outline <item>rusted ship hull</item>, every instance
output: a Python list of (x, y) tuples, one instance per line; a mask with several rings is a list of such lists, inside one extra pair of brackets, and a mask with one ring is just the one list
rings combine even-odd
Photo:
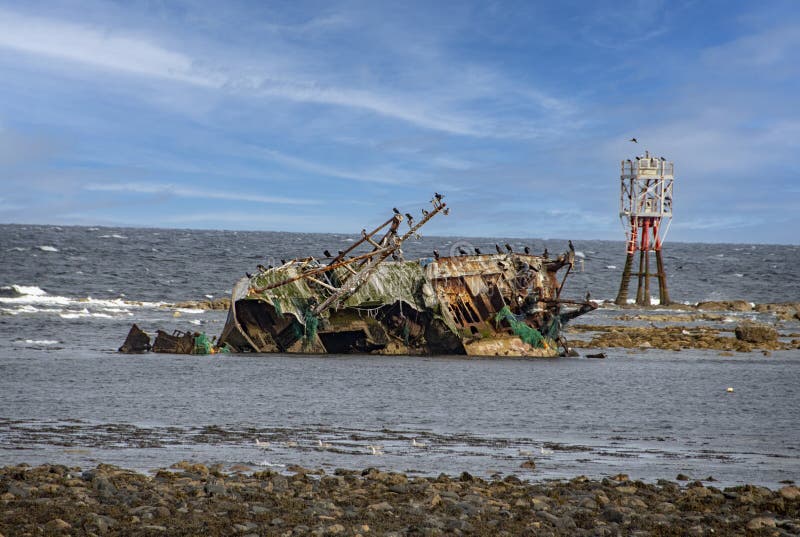
[[(419, 237), (418, 232), (433, 216), (450, 213), (440, 194), (433, 195), (431, 210), (422, 209), (420, 220), (395, 208), (391, 217), (370, 232), (362, 230), (360, 238), (334, 256), (325, 249), (323, 256), (281, 261), (280, 267), (258, 265), (258, 272), (238, 281), (234, 286), (227, 321), (213, 349), (198, 343), (188, 352), (327, 353), (363, 353), (393, 355), (556, 356), (568, 346), (561, 336), (562, 326), (572, 318), (597, 308), (594, 303), (561, 300), (561, 291), (575, 260), (571, 242), (569, 251), (551, 260), (545, 251), (542, 256), (515, 253), (507, 243), (504, 251), (496, 244), (497, 254), (483, 255), (474, 247), (475, 256), (460, 247), (449, 257), (441, 257), (435, 249), (433, 257), (405, 262), (401, 247), (406, 240)], [(149, 349), (149, 337), (134, 326), (120, 352), (143, 352)], [(184, 352), (176, 345), (155, 345), (166, 352)], [(203, 344), (205, 334), (190, 335)], [(401, 233), (400, 222), (407, 222), (408, 229)], [(164, 332), (161, 341), (172, 342)]]
[[(352, 276), (346, 267), (325, 272), (327, 280), (300, 278), (309, 261), (293, 261), (239, 281), (235, 286), (227, 321), (219, 340), (220, 344), (239, 352), (322, 353), (365, 353), (391, 355), (448, 354), (482, 356), (558, 356), (561, 326), (570, 319), (595, 308), (593, 302), (572, 303), (558, 299), (563, 279), (559, 280), (559, 271), (569, 272), (571, 257), (567, 253), (554, 260), (532, 255), (511, 254), (471, 255), (382, 263), (359, 289), (336, 307), (313, 313), (324, 297), (341, 284), (339, 278)], [(276, 283), (295, 279), (288, 284), (271, 287)]]

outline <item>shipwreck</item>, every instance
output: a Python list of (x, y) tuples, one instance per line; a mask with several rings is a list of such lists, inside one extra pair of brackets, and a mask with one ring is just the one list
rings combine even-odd
[[(403, 259), (402, 244), (412, 238), (419, 238), (419, 230), (435, 216), (450, 213), (440, 194), (434, 195), (431, 210), (422, 210), (419, 219), (395, 209), (391, 217), (371, 231), (362, 230), (360, 237), (345, 250), (319, 258), (309, 257), (284, 261), (280, 266), (258, 267), (258, 271), (239, 280), (233, 288), (226, 324), (214, 347), (229, 352), (329, 354), (358, 353), (386, 355), (420, 355), (521, 356), (554, 357), (569, 350), (561, 329), (570, 320), (598, 307), (588, 299), (583, 302), (561, 299), (561, 292), (574, 263), (573, 249), (555, 257), (514, 252), (509, 244), (488, 255), (459, 248), (446, 257), (434, 250), (432, 257), (410, 260)], [(167, 334), (158, 331), (163, 341), (171, 341)], [(199, 348), (188, 343), (181, 348)]]

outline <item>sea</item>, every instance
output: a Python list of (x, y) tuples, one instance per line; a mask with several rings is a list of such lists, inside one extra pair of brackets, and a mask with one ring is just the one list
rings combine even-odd
[[(227, 312), (171, 307), (174, 302), (227, 297), (236, 281), (257, 265), (347, 248), (355, 235), (130, 228), (0, 225), (0, 465), (56, 463), (89, 468), (103, 462), (148, 473), (182, 460), (220, 465), (223, 470), (243, 467), (288, 472), (296, 465), (321, 470), (378, 468), (416, 475), (458, 474), (464, 471), (483, 477), (511, 475), (532, 481), (625, 475), (650, 482), (683, 474), (721, 486), (751, 483), (775, 488), (787, 481), (800, 481), (800, 350), (723, 354), (715, 350), (581, 349), (581, 353), (605, 351), (606, 360), (579, 357), (547, 359), (342, 355), (223, 354), (204, 356), (124, 355), (117, 352), (133, 322), (152, 335), (156, 329), (220, 333)], [(800, 301), (800, 246), (788, 245), (669, 243), (663, 247), (670, 294), (675, 303), (740, 299), (755, 303)], [(577, 263), (565, 286), (565, 296), (612, 300), (616, 294), (625, 257), (623, 241), (583, 241), (573, 236)], [(403, 245), (406, 259), (454, 254), (461, 248), (493, 252), (496, 244), (554, 254), (567, 250), (567, 241), (511, 238), (423, 237)], [(638, 312), (606, 306), (573, 322), (609, 325)], [(778, 322), (771, 314), (724, 312), (718, 327), (730, 329), (743, 320)], [(800, 337), (799, 321), (780, 321), (782, 338)]]

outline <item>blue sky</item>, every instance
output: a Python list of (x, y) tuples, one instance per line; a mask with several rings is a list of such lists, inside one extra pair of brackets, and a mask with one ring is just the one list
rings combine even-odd
[(676, 161), (675, 214), (668, 241), (797, 243), (800, 226), (800, 1), (424, 2), (34, 1), (0, 2), (0, 222), (348, 232), (382, 221), (393, 206), (417, 213), (435, 191), (444, 192), (453, 212), (427, 225), (426, 234), (595, 239), (623, 239), (618, 217), (619, 161), (647, 150)]

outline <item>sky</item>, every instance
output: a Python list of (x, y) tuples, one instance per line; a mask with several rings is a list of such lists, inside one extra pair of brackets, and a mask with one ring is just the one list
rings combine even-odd
[(620, 161), (649, 151), (675, 162), (674, 218), (666, 241), (800, 244), (800, 1), (677, 0), (416, 2), (96, 1), (0, 2), (0, 223), (127, 226), (348, 233), (384, 222), (393, 207), (418, 215), (436, 191), (444, 194), (452, 213), (429, 222), (424, 234), (623, 240), (625, 235), (619, 220)]

